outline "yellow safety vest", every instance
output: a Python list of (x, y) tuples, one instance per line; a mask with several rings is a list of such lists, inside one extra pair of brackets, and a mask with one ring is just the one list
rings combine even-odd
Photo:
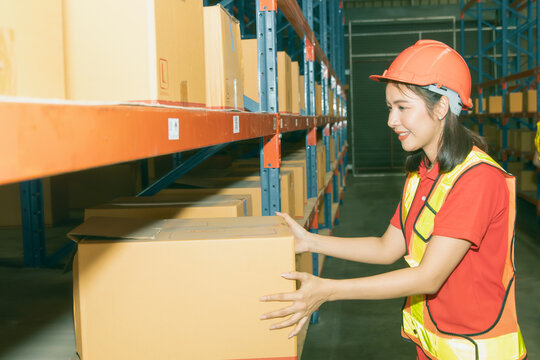
[[(414, 342), (423, 349), (427, 356), (433, 359), (448, 360), (462, 360), (525, 359), (526, 351), (517, 320), (515, 309), (513, 251), (515, 211), (515, 178), (506, 172), (490, 157), (475, 146), (464, 161), (448, 173), (439, 175), (426, 199), (413, 228), (413, 232), (405, 258), (410, 267), (415, 267), (420, 264), (433, 231), (435, 217), (453, 186), (466, 171), (477, 165), (484, 163), (500, 169), (505, 175), (510, 199), (508, 243), (505, 267), (501, 281), (507, 291), (496, 323), (484, 332), (473, 334), (455, 334), (439, 330), (432, 319), (425, 295), (415, 295), (407, 298), (403, 311), (402, 335)], [(408, 176), (403, 194), (400, 211), (401, 225), (403, 229), (420, 181), (419, 173), (415, 172)]]

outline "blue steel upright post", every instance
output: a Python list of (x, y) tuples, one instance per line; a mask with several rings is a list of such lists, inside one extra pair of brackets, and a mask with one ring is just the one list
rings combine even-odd
[[(261, 112), (278, 114), (278, 106), (277, 57), (277, 31), (276, 27), (277, 5), (277, 0), (257, 0), (257, 37), (259, 88), (259, 104)], [(274, 119), (274, 129), (277, 134), (261, 138), (260, 143), (261, 198), (262, 202), (262, 215), (267, 216), (274, 215), (276, 211), (281, 211), (280, 186), (280, 145), (278, 120), (277, 115)]]
[(45, 265), (46, 249), (44, 226), (43, 201), (42, 192), (42, 180), (35, 180), (25, 181), (20, 183), (21, 213), (22, 219), (23, 241), (24, 267), (40, 267)]

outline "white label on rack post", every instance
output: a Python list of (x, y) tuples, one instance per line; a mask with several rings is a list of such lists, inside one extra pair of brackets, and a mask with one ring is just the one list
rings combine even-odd
[(331, 76), (331, 88), (334, 89), (335, 89), (337, 84), (336, 79), (334, 76)]
[(240, 132), (239, 116), (233, 116), (233, 133), (235, 133), (235, 134)]
[(171, 140), (179, 140), (179, 119), (177, 118), (168, 118), (168, 139)]
[(328, 68), (325, 63), (321, 61), (321, 70), (323, 78), (327, 79), (329, 74), (328, 73)]

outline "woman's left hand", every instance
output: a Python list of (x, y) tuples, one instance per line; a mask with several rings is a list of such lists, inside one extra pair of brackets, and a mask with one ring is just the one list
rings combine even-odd
[(323, 279), (307, 273), (293, 272), (282, 274), (285, 279), (301, 281), (301, 285), (300, 289), (293, 293), (285, 293), (265, 296), (261, 298), (261, 301), (273, 301), (294, 302), (288, 307), (266, 314), (261, 317), (262, 320), (278, 318), (282, 318), (291, 315), (289, 318), (279, 323), (274, 324), (269, 328), (272, 330), (284, 328), (297, 324), (294, 330), (289, 334), (289, 338), (297, 335), (311, 315), (315, 311), (325, 302), (329, 299), (331, 292), (329, 284), (332, 280)]

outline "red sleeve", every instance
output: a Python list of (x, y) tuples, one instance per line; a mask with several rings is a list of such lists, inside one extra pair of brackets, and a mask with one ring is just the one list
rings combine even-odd
[(401, 202), (401, 201), (400, 201), (392, 218), (391, 219), (390, 224), (397, 228), (401, 230), (400, 210)]
[(498, 169), (486, 164), (481, 164), (467, 171), (455, 184), (442, 207), (435, 218), (433, 235), (445, 236), (469, 241), (473, 244), (473, 248), (478, 248), (490, 224), (499, 217), (504, 215), (504, 211), (508, 206), (508, 191), (503, 173)]

